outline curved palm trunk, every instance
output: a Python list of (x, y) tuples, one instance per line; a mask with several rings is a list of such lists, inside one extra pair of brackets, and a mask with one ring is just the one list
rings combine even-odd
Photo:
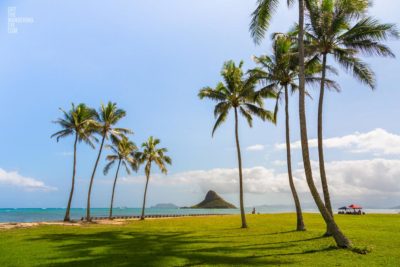
[(90, 212), (90, 204), (91, 192), (94, 178), (97, 168), (99, 160), (101, 156), (102, 150), (104, 143), (106, 135), (104, 134), (103, 133), (102, 141), (100, 146), (99, 151), (95, 164), (91, 178), (88, 192), (87, 207), (86, 221), (91, 221)]
[[(330, 197), (327, 180), (326, 175), (324, 160), (323, 141), (323, 107), (324, 95), (325, 85), (326, 73), (327, 55), (323, 53), (322, 72), (322, 76), (321, 80), (320, 93), (318, 107), (318, 145), (319, 165), (320, 175), (323, 192), (325, 206), (331, 215), (333, 216), (332, 206), (331, 204)], [(326, 236), (330, 236), (331, 235), (329, 227), (327, 227)]]
[(144, 220), (145, 218), (145, 209), (146, 201), (147, 191), (149, 179), (149, 174), (146, 178), (146, 182), (144, 194), (143, 203), (141, 216), (141, 220)]
[(294, 201), (296, 210), (297, 220), (297, 231), (305, 231), (305, 227), (302, 213), (301, 206), (297, 192), (294, 183), (292, 173), (291, 157), (290, 138), (289, 114), (289, 109), (288, 104), (289, 100), (288, 95), (288, 89), (286, 84), (285, 89), (285, 112), (286, 118), (285, 116), (286, 136), (286, 141), (287, 159), (287, 163), (289, 182)]
[(72, 182), (71, 189), (65, 215), (64, 220), (65, 221), (70, 221), (70, 210), (73, 196), (75, 183), (76, 169), (76, 154), (77, 146), (78, 136), (77, 132), (75, 136), (74, 147), (74, 152), (73, 167)]
[(242, 165), (240, 147), (239, 141), (238, 126), (238, 119), (237, 108), (234, 109), (235, 113), (235, 133), (237, 152), (238, 157), (239, 175), (240, 195), (240, 210), (241, 214), (242, 228), (247, 228), (247, 226), (244, 208), (243, 184)]
[(309, 153), (306, 121), (305, 108), (305, 84), (304, 51), (304, 44), (303, 40), (304, 36), (304, 0), (299, 0), (299, 62), (300, 68), (299, 81), (299, 109), (300, 125), (301, 141), (303, 161), (305, 172), (306, 180), (314, 200), (324, 220), (331, 231), (337, 245), (342, 248), (347, 248), (351, 247), (351, 243), (341, 231), (322, 201), (313, 180)]
[(112, 194), (111, 202), (110, 207), (109, 215), (109, 219), (112, 219), (113, 204), (114, 198), (115, 189), (117, 180), (120, 167), (121, 161), (121, 159), (119, 159), (118, 165), (114, 181), (113, 185)]

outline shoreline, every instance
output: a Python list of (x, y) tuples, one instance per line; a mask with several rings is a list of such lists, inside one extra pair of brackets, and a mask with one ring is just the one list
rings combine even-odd
[[(74, 226), (95, 225), (97, 224), (102, 225), (123, 225), (131, 221), (140, 221), (140, 217), (126, 216), (128, 218), (115, 218), (111, 220), (107, 218), (94, 218), (91, 223), (84, 220), (73, 220), (69, 222), (59, 221), (52, 221), (30, 222), (0, 222), (0, 230), (6, 229), (6, 230), (10, 229), (21, 228), (29, 228), (44, 225)], [(194, 215), (174, 216), (175, 215), (167, 216), (157, 216), (149, 215), (149, 217), (145, 217), (146, 220), (152, 220), (169, 219), (189, 217), (206, 217), (217, 216), (219, 217), (229, 215), (237, 215), (235, 214), (192, 214)], [(117, 217), (122, 217), (121, 215)]]
[[(107, 218), (94, 219), (90, 222), (79, 220), (72, 220), (71, 222), (57, 221), (51, 221), (29, 222), (0, 222), (0, 230), (19, 229), (23, 229), (46, 225), (71, 226), (99, 225), (124, 225), (129, 222), (136, 221), (140, 221), (140, 218), (117, 218), (110, 220)], [(231, 216), (239, 216), (239, 214), (199, 214), (197, 215), (173, 216), (168, 216), (156, 217), (149, 215), (152, 217), (146, 217), (146, 220), (155, 220), (172, 219), (192, 217), (209, 217), (216, 216), (214, 217)], [(365, 215), (336, 214), (334, 216), (352, 216), (361, 217), (371, 215), (394, 215), (392, 216), (400, 215), (400, 212), (396, 213), (369, 213)], [(294, 212), (284, 212), (280, 213), (260, 214), (245, 214), (249, 216), (267, 215), (290, 214), (294, 214)], [(316, 213), (310, 212), (305, 212), (304, 214), (314, 214)]]

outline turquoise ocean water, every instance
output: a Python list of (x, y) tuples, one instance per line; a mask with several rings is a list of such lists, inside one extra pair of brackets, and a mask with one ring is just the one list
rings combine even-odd
[[(28, 222), (51, 221), (60, 221), (63, 219), (65, 212), (65, 208), (0, 208), (0, 223), (9, 222)], [(239, 209), (169, 209), (149, 208), (145, 210), (147, 215), (163, 215), (186, 214), (239, 214)], [(140, 215), (142, 209), (138, 208), (114, 208), (113, 213), (114, 216), (129, 216)], [(293, 212), (295, 210), (289, 207), (285, 208), (281, 207), (261, 207), (256, 210), (257, 213), (270, 213)], [(73, 208), (71, 211), (71, 219), (78, 220), (85, 215), (86, 209), (82, 208)], [(108, 216), (109, 208), (93, 208), (90, 213), (93, 217)], [(365, 209), (366, 213), (387, 213), (398, 214), (400, 210), (378, 209)], [(318, 212), (314, 209), (303, 209), (304, 212)], [(246, 213), (251, 213), (252, 208), (246, 208)]]
[[(65, 208), (0, 208), (0, 222), (28, 222), (51, 221), (59, 221), (64, 218)], [(164, 215), (187, 214), (238, 214), (240, 209), (186, 209), (146, 208), (146, 215)], [(133, 216), (141, 214), (141, 208), (113, 208), (113, 216)], [(86, 209), (82, 208), (71, 208), (71, 219), (78, 220), (86, 214)], [(91, 216), (95, 217), (104, 216), (108, 216), (109, 210), (108, 208), (93, 208), (91, 211)], [(267, 208), (269, 209), (264, 208), (261, 210), (257, 210), (257, 212), (266, 213), (285, 211), (281, 209)], [(246, 212), (250, 213), (252, 208), (247, 208)], [(289, 208), (287, 211), (291, 211)]]

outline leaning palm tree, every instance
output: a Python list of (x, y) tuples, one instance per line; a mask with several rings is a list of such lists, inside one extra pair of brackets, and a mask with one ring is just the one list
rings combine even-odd
[(109, 149), (114, 153), (107, 155), (106, 159), (108, 162), (103, 171), (106, 176), (111, 168), (117, 161), (117, 168), (114, 180), (112, 191), (112, 195), (110, 205), (109, 215), (109, 219), (112, 219), (113, 206), (115, 189), (119, 173), (120, 167), (122, 165), (124, 166), (126, 171), (129, 176), (130, 172), (130, 168), (137, 172), (138, 166), (137, 161), (135, 157), (135, 153), (137, 152), (137, 146), (125, 136), (123, 136), (119, 139), (114, 136), (111, 136), (112, 145), (106, 145), (105, 147)]
[(71, 109), (67, 112), (60, 108), (63, 114), (63, 117), (58, 119), (55, 122), (63, 129), (50, 136), (52, 137), (56, 137), (57, 142), (61, 139), (67, 137), (71, 135), (75, 135), (73, 159), (72, 183), (69, 197), (65, 215), (64, 217), (64, 221), (70, 221), (70, 210), (74, 191), (75, 183), (76, 170), (77, 154), (77, 143), (82, 141), (88, 144), (93, 148), (94, 148), (93, 142), (98, 140), (93, 136), (94, 129), (93, 125), (95, 124), (95, 110), (88, 108), (85, 104), (81, 103), (76, 106), (72, 103)]
[(274, 116), (274, 120), (276, 121), (280, 99), (283, 93), (284, 95), (285, 107), (285, 119), (287, 164), (289, 183), (295, 205), (297, 218), (297, 231), (304, 231), (305, 229), (301, 206), (300, 202), (293, 179), (291, 159), (290, 138), (289, 113), (289, 86), (293, 91), (297, 89), (297, 82), (298, 72), (297, 57), (295, 52), (293, 39), (285, 35), (277, 35), (273, 42), (273, 56), (267, 56), (255, 57), (255, 62), (261, 67), (251, 70), (249, 73), (264, 85), (262, 89), (258, 91), (262, 96), (268, 96), (272, 91), (276, 93), (276, 102)]
[[(367, 64), (361, 61), (357, 55), (361, 54), (395, 57), (390, 49), (380, 42), (386, 40), (390, 37), (398, 38), (398, 32), (393, 24), (381, 24), (376, 20), (370, 17), (363, 16), (368, 6), (368, 1), (328, 0), (307, 0), (308, 18), (308, 22), (305, 28), (305, 35), (308, 49), (318, 56), (322, 58), (322, 77), (320, 85), (319, 101), (318, 106), (318, 145), (319, 165), (320, 175), (324, 198), (325, 206), (333, 217), (332, 208), (325, 169), (323, 143), (323, 105), (325, 90), (325, 85), (328, 56), (332, 55), (339, 65), (349, 72), (358, 80), (373, 89), (375, 86), (374, 74)], [(329, 227), (325, 235), (331, 235)]]
[[(259, 81), (264, 87), (256, 92), (260, 94), (264, 97), (270, 97), (272, 91), (276, 96), (276, 101), (274, 113), (274, 119), (276, 122), (279, 107), (279, 103), (283, 95), (285, 106), (285, 121), (286, 143), (287, 164), (289, 183), (295, 204), (297, 219), (297, 231), (304, 231), (305, 229), (299, 198), (293, 180), (291, 159), (290, 138), (289, 111), (289, 90), (293, 93), (298, 90), (298, 73), (299, 75), (297, 48), (297, 41), (293, 36), (280, 33), (273, 34), (273, 54), (269, 56), (254, 57), (255, 62), (260, 66), (249, 71), (250, 75)], [(314, 56), (307, 59), (306, 66), (306, 80), (307, 84), (312, 85), (318, 84), (321, 79), (315, 75), (321, 71), (321, 65), (318, 58)], [(338, 89), (338, 85), (332, 80), (326, 79), (325, 82), (329, 88)]]
[(212, 131), (213, 136), (216, 130), (228, 117), (229, 111), (233, 109), (235, 117), (235, 135), (238, 161), (239, 173), (240, 210), (241, 214), (242, 228), (247, 228), (247, 226), (244, 209), (243, 190), (243, 185), (242, 164), (239, 140), (239, 135), (238, 130), (239, 126), (238, 113), (244, 116), (251, 128), (252, 126), (253, 116), (258, 117), (265, 121), (266, 120), (273, 121), (273, 116), (272, 112), (268, 111), (263, 108), (263, 100), (261, 96), (256, 94), (255, 91), (257, 80), (251, 77), (245, 78), (242, 69), (243, 61), (237, 67), (233, 61), (229, 61), (224, 63), (221, 73), (225, 83), (219, 82), (215, 88), (207, 87), (200, 90), (199, 95), (200, 99), (206, 98), (218, 102), (214, 110), (214, 114), (216, 118), (216, 122)]
[[(326, 208), (319, 194), (314, 182), (309, 152), (305, 106), (305, 60), (304, 35), (305, 2), (309, 0), (298, 0), (299, 7), (298, 10), (299, 14), (298, 31), (298, 41), (299, 79), (299, 117), (302, 154), (304, 169), (307, 182), (309, 188), (312, 196), (325, 222), (332, 231), (336, 244), (340, 247), (347, 248), (351, 247), (351, 243), (341, 231), (334, 221), (333, 217)], [(258, 44), (263, 38), (267, 29), (268, 29), (271, 18), (280, 0), (258, 0), (258, 5), (252, 15), (252, 22), (250, 26), (250, 30), (254, 41)], [(288, 5), (292, 4), (295, 0), (288, 0)]]
[(144, 193), (142, 211), (141, 216), (141, 220), (145, 220), (145, 210), (147, 191), (149, 181), (150, 177), (151, 168), (153, 163), (156, 164), (163, 174), (167, 174), (166, 164), (172, 165), (172, 161), (170, 157), (165, 155), (168, 149), (164, 148), (159, 148), (156, 146), (160, 144), (160, 139), (155, 138), (151, 135), (148, 140), (142, 144), (143, 151), (136, 153), (136, 157), (140, 164), (145, 164), (145, 169), (146, 181)]
[(118, 109), (116, 103), (108, 102), (107, 106), (102, 104), (100, 109), (96, 116), (98, 122), (96, 127), (98, 133), (101, 137), (101, 143), (99, 149), (98, 155), (94, 166), (90, 181), (88, 193), (87, 206), (86, 220), (91, 222), (90, 211), (90, 203), (91, 193), (93, 182), (96, 172), (99, 161), (103, 148), (105, 140), (109, 138), (109, 136), (113, 136), (117, 137), (122, 135), (131, 133), (130, 129), (121, 128), (117, 128), (113, 127), (127, 114), (123, 109)]

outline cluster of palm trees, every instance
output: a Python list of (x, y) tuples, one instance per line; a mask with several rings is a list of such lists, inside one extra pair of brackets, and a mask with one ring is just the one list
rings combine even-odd
[[(334, 220), (324, 163), (323, 138), (323, 106), (325, 89), (340, 90), (339, 84), (328, 78), (328, 74), (337, 74), (336, 69), (328, 64), (328, 60), (334, 59), (336, 64), (351, 74), (358, 80), (373, 89), (375, 88), (375, 76), (371, 68), (360, 59), (360, 55), (372, 55), (388, 57), (394, 57), (392, 51), (382, 43), (390, 38), (399, 38), (399, 33), (394, 24), (383, 24), (366, 14), (371, 4), (368, 0), (298, 0), (299, 8), (299, 22), (287, 33), (276, 33), (272, 35), (273, 44), (272, 55), (268, 56), (253, 57), (258, 67), (245, 73), (242, 69), (242, 62), (237, 66), (230, 60), (223, 65), (221, 73), (223, 80), (214, 88), (207, 87), (200, 90), (199, 95), (200, 99), (207, 98), (217, 102), (214, 112), (216, 120), (212, 133), (225, 121), (230, 110), (234, 110), (235, 120), (235, 134), (239, 172), (239, 185), (242, 228), (248, 227), (244, 211), (242, 166), (238, 130), (238, 114), (242, 114), (251, 128), (253, 116), (276, 124), (279, 102), (284, 95), (287, 163), (289, 182), (297, 213), (297, 230), (302, 232), (305, 228), (299, 198), (293, 180), (291, 161), (289, 113), (289, 93), (299, 92), (299, 117), (303, 164), (307, 183), (313, 198), (327, 226), (326, 236), (333, 236), (338, 246), (344, 248), (351, 248), (351, 242), (342, 232)], [(323, 201), (314, 182), (309, 153), (305, 107), (306, 85), (314, 85), (319, 85), (318, 116), (318, 148), (320, 177), (323, 191)], [(256, 44), (260, 43), (264, 37), (274, 12), (279, 4), (279, 0), (258, 0), (250, 25), (251, 36)], [(271, 111), (265, 110), (263, 98), (276, 99), (275, 109)], [(287, 0), (288, 5), (293, 5), (295, 0)]]
[[(65, 111), (61, 109), (63, 116), (55, 121), (62, 129), (51, 136), (56, 138), (57, 142), (64, 137), (74, 136), (74, 142), (72, 183), (65, 215), (64, 221), (70, 221), (70, 211), (75, 185), (77, 154), (77, 143), (84, 142), (95, 149), (95, 144), (100, 141), (97, 157), (93, 169), (90, 181), (87, 199), (86, 220), (91, 222), (90, 208), (91, 192), (98, 165), (104, 148), (109, 149), (112, 153), (106, 156), (107, 163), (104, 169), (105, 176), (116, 163), (117, 167), (113, 184), (110, 205), (109, 218), (112, 219), (112, 214), (115, 189), (121, 165), (124, 167), (127, 174), (131, 174), (131, 170), (138, 172), (140, 165), (145, 165), (146, 184), (142, 208), (141, 219), (144, 220), (145, 216), (145, 206), (148, 184), (150, 177), (151, 167), (153, 163), (160, 169), (162, 173), (167, 173), (166, 165), (171, 163), (171, 158), (166, 155), (168, 149), (164, 148), (159, 148), (160, 140), (151, 136), (141, 145), (142, 151), (139, 150), (135, 143), (129, 140), (128, 135), (134, 133), (130, 130), (125, 128), (119, 128), (114, 126), (127, 115), (124, 110), (117, 107), (116, 103), (108, 102), (107, 106), (102, 104), (98, 112), (94, 109), (82, 103), (75, 106), (74, 103), (69, 111)], [(110, 144), (105, 144), (107, 140)]]

